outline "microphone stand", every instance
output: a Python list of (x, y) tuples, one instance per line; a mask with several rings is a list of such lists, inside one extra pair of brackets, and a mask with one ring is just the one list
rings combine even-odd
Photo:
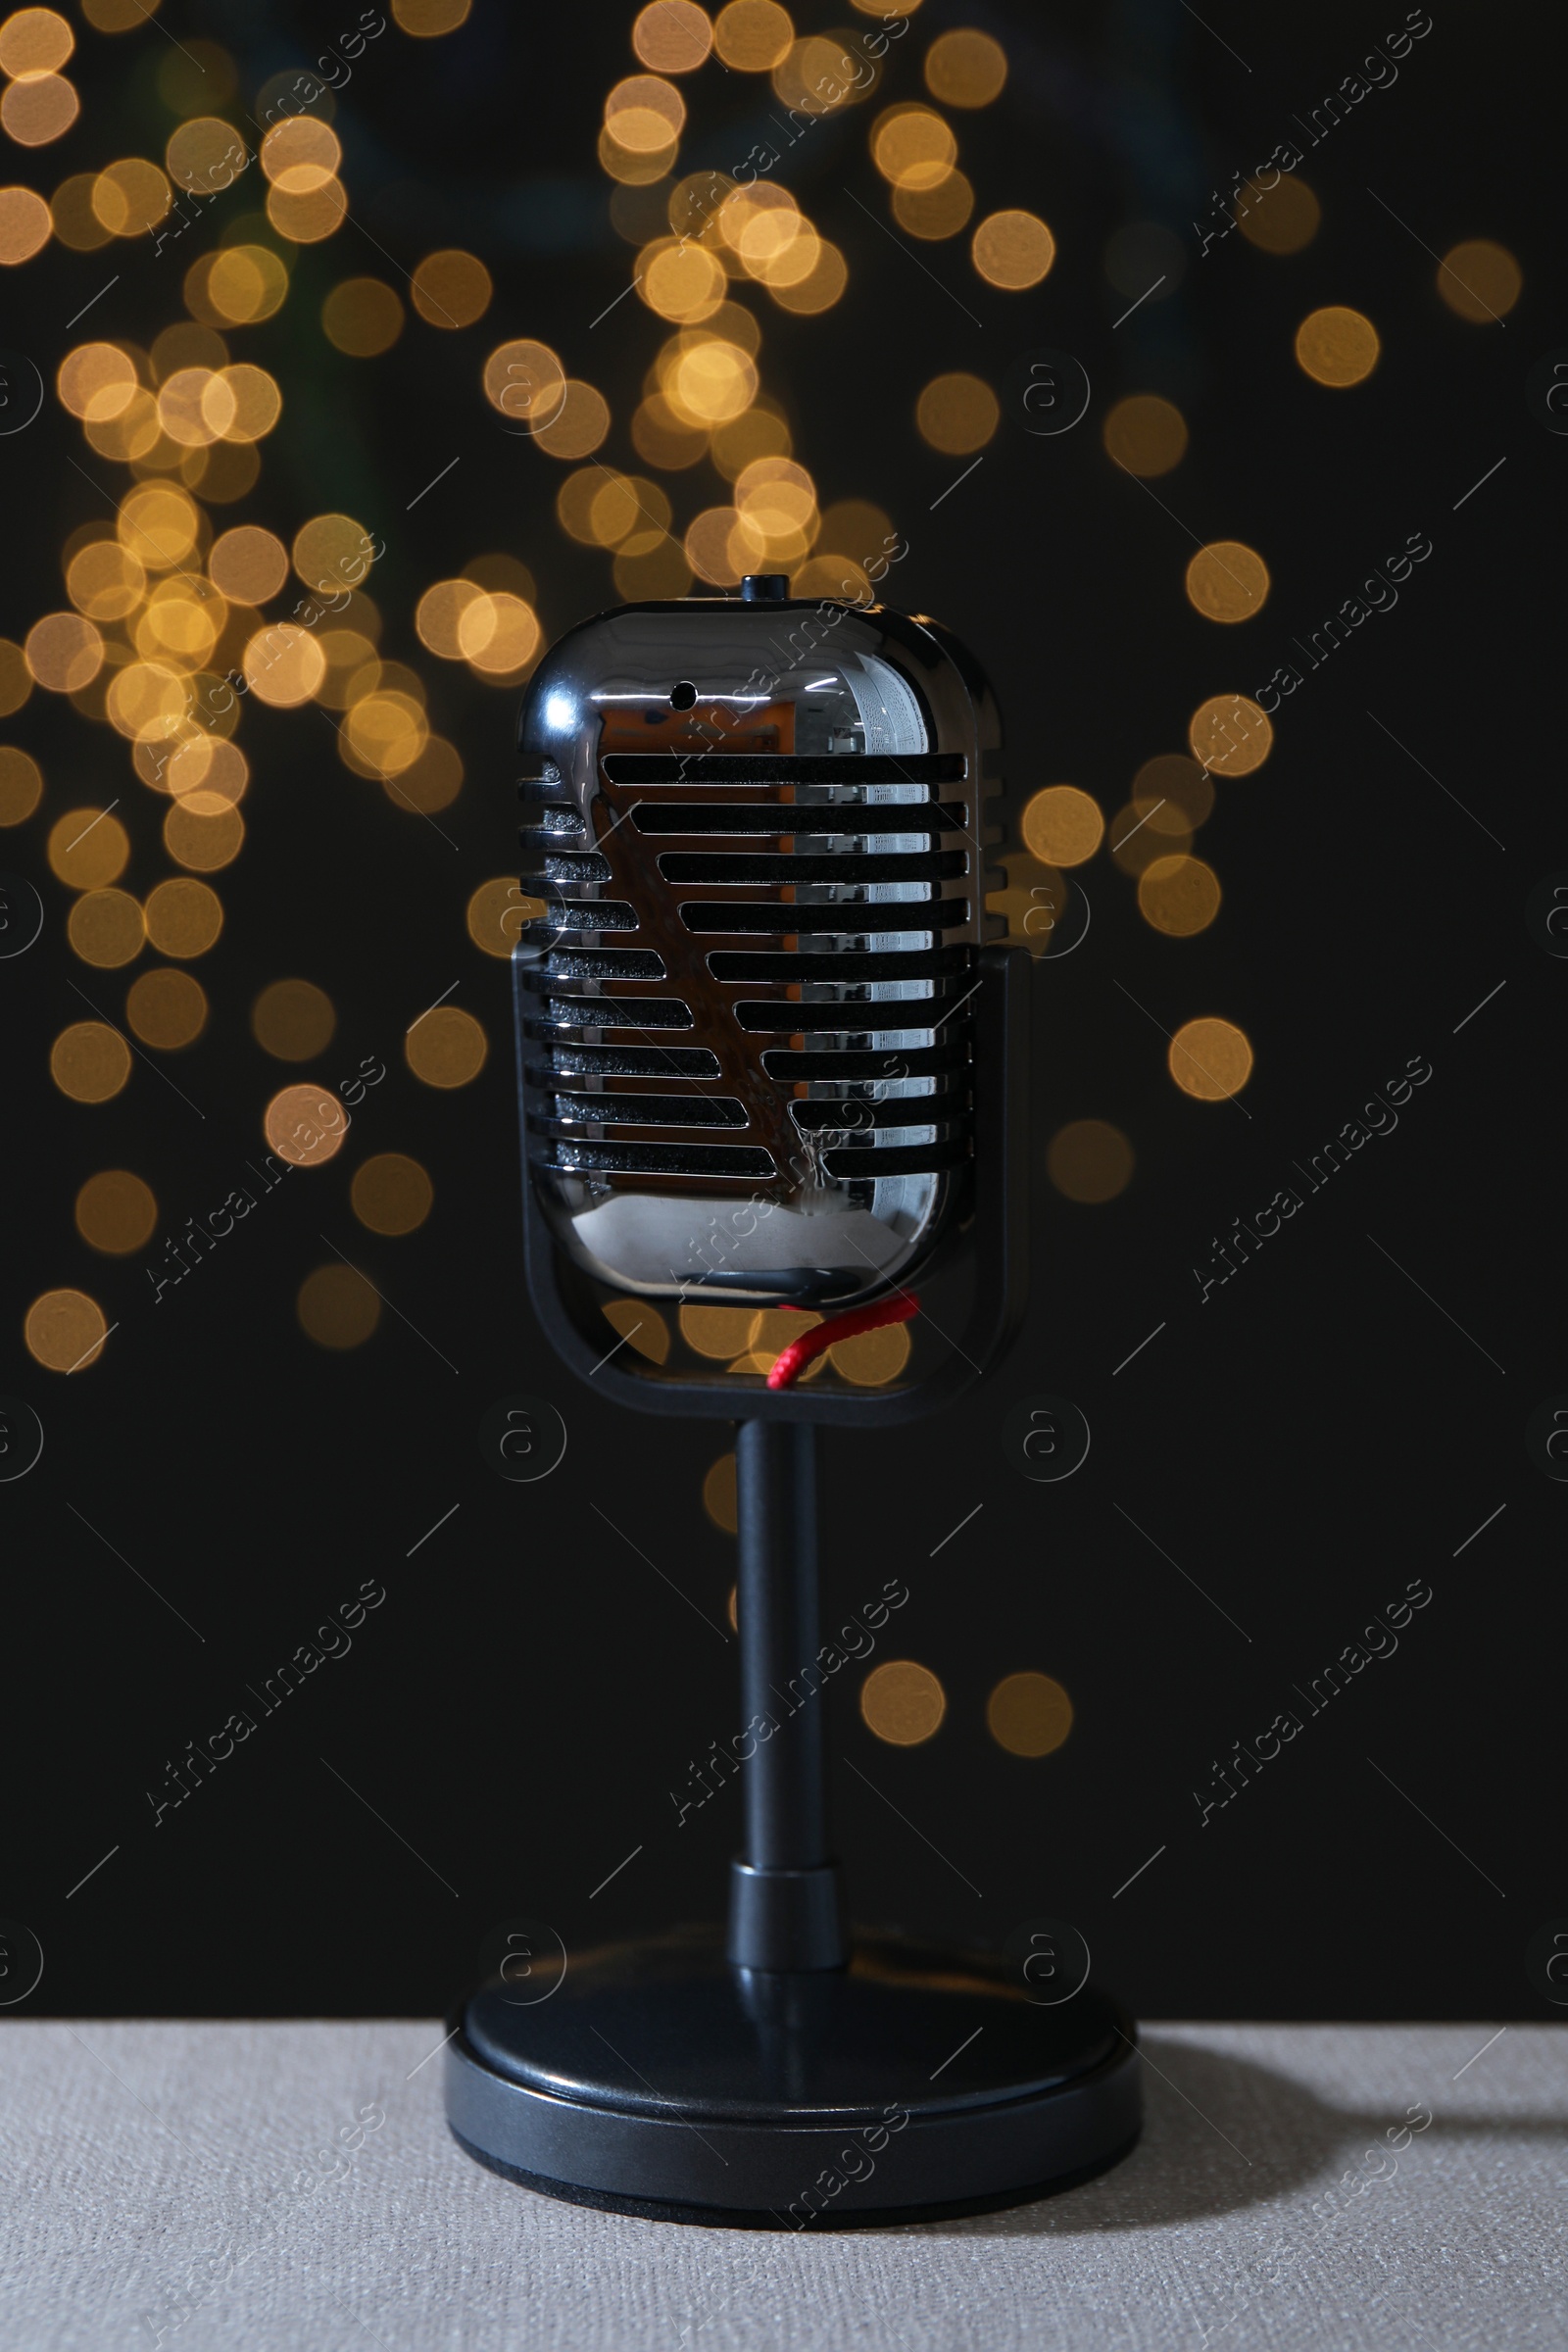
[(738, 1620), (743, 1709), (756, 1746), (742, 1767), (746, 1857), (732, 1864), (727, 1953), (736, 1967), (773, 1971), (838, 1968), (847, 1958), (839, 1872), (827, 1853), (822, 1713), (815, 1694), (820, 1688), (814, 1427), (808, 1423), (745, 1420), (737, 1429)]
[(447, 2122), (462, 2146), (487, 2168), (556, 2198), (655, 2219), (781, 2230), (902, 2223), (1019, 2204), (1104, 2171), (1137, 2140), (1141, 2107), (1134, 2023), (1092, 1983), (1045, 1999), (1016, 1959), (899, 1936), (845, 1934), (838, 1868), (827, 1850), (816, 1545), (815, 1425), (877, 1430), (911, 1421), (955, 1400), (1007, 1344), (1022, 1304), (1028, 1193), (1025, 970), (1004, 950), (979, 951), (971, 1310), (950, 1357), (913, 1383), (867, 1394), (809, 1391), (604, 1361), (600, 1297), (557, 1250), (530, 1184), (523, 1189), (528, 1293), (540, 1324), (566, 1364), (597, 1393), (630, 1408), (735, 1425), (741, 1691), (754, 1750), (742, 1763), (746, 1853), (731, 1865), (727, 1933), (710, 1924), (564, 1954), (564, 1972), (541, 1996), (495, 1976), (452, 2009), (444, 2060)]

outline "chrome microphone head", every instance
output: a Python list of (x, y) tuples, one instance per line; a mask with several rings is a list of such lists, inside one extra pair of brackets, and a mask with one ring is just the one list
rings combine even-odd
[(961, 1212), (972, 1150), (973, 1003), (980, 946), (1002, 927), (985, 913), (988, 799), (999, 791), (1000, 721), (986, 682), (967, 652), (935, 623), (877, 607), (790, 602), (782, 577), (747, 580), (744, 596), (627, 606), (581, 624), (559, 641), (534, 672), (521, 715), (522, 890), (531, 904), (514, 957), (527, 1161), (554, 1237), (589, 1274), (625, 1292), (830, 1309), (870, 1300), (923, 1267)]

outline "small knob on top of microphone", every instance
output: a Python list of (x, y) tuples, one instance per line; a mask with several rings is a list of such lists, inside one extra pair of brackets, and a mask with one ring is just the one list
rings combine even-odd
[(747, 574), (742, 578), (741, 589), (743, 600), (748, 602), (786, 601), (789, 590), (788, 574), (780, 573)]

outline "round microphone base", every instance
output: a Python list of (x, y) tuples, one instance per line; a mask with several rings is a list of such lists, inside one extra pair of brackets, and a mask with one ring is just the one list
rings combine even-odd
[(872, 2227), (1014, 2206), (1076, 2184), (1112, 2165), (1135, 2144), (1142, 2115), (1132, 2022), (1093, 1986), (1047, 2006), (998, 1959), (885, 1936), (858, 1939), (848, 1969), (779, 1974), (732, 1968), (717, 1930), (696, 1930), (576, 1956), (545, 1999), (494, 1980), (454, 2013), (445, 2058), (447, 2121), (463, 2147), (489, 2168), (545, 2194), (584, 2205), (705, 2226), (780, 2230)]

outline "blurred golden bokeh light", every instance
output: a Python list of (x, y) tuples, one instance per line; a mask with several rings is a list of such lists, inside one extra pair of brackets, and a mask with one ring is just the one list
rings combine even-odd
[(316, 1085), (298, 1084), (282, 1090), (268, 1102), (262, 1123), (269, 1149), (281, 1158), (299, 1166), (318, 1166), (331, 1159), (341, 1148), (351, 1122), (348, 1113), (338, 1098)]
[(24, 1328), (25, 1345), (38, 1364), (68, 1375), (99, 1359), (110, 1327), (100, 1306), (88, 1296), (74, 1289), (57, 1289), (41, 1295), (27, 1310)]
[(59, 242), (71, 250), (79, 252), (98, 251), (110, 241), (110, 232), (103, 227), (92, 208), (92, 193), (96, 178), (96, 172), (79, 172), (69, 175), (55, 191), (50, 203), (54, 233)]
[(721, 62), (735, 71), (754, 73), (772, 72), (788, 54), (795, 36), (793, 23), (788, 11), (773, 0), (730, 0), (719, 12), (713, 25), (713, 47)]
[(912, 1345), (907, 1323), (899, 1323), (838, 1341), (825, 1351), (836, 1373), (855, 1386), (873, 1388), (886, 1386), (898, 1378), (909, 1360)]
[(237, 808), (224, 794), (198, 787), (175, 799), (165, 817), (162, 831), (165, 848), (175, 862), (197, 872), (214, 872), (232, 862), (243, 845), (246, 827)]
[(50, 1056), (51, 1075), (60, 1092), (82, 1103), (97, 1103), (111, 1099), (123, 1088), (131, 1072), (131, 1056), (128, 1047), (117, 1031), (101, 1021), (86, 1021), (69, 1025), (55, 1040)]
[(136, 611), (145, 591), (147, 574), (134, 554), (115, 539), (99, 538), (82, 545), (71, 559), (66, 575), (67, 591), (77, 610), (96, 621), (121, 621)]
[(1007, 1753), (1024, 1758), (1038, 1758), (1057, 1750), (1067, 1739), (1073, 1723), (1073, 1708), (1068, 1694), (1059, 1682), (1042, 1673), (1027, 1670), (1010, 1674), (997, 1683), (987, 1701), (986, 1716), (989, 1733)]
[(129, 404), (138, 387), (135, 362), (121, 347), (105, 342), (89, 342), (69, 352), (57, 370), (56, 385), (62, 404), (74, 415), (85, 421), (96, 421), (117, 417)]
[(35, 682), (49, 691), (65, 694), (77, 691), (95, 678), (103, 662), (103, 638), (95, 623), (78, 612), (62, 612), (44, 616), (30, 628), (24, 649), (26, 664)]
[(267, 218), (273, 230), (295, 244), (318, 243), (335, 233), (342, 224), (347, 213), (347, 193), (341, 181), (334, 176), (308, 190), (300, 191), (274, 186), (268, 193), (266, 208)]
[(144, 1044), (164, 1052), (179, 1050), (195, 1041), (205, 1026), (208, 1013), (207, 997), (197, 981), (186, 972), (165, 966), (141, 974), (126, 993), (126, 1019), (133, 1033)]
[(251, 1031), (265, 1052), (284, 1061), (308, 1061), (323, 1052), (336, 1030), (336, 1011), (326, 993), (305, 979), (291, 978), (273, 982), (261, 992), (252, 1006)]
[(473, 0), (393, 0), (393, 15), (401, 29), (417, 38), (438, 38), (456, 29), (467, 20)]
[(1244, 204), (1238, 213), (1238, 224), (1243, 235), (1257, 248), (1277, 256), (1288, 256), (1304, 249), (1314, 238), (1321, 221), (1321, 207), (1315, 194), (1297, 174), (1282, 174), (1273, 186), (1265, 190), (1251, 183), (1243, 189)]
[(1295, 340), (1296, 357), (1303, 371), (1316, 381), (1331, 388), (1345, 388), (1363, 382), (1375, 368), (1380, 351), (1379, 338), (1370, 320), (1360, 312), (1342, 306), (1327, 306), (1311, 312), (1298, 327)]
[(382, 1152), (369, 1157), (356, 1170), (351, 1186), (351, 1201), (356, 1217), (370, 1230), (389, 1238), (412, 1233), (426, 1221), (433, 1203), (433, 1186), (426, 1170), (416, 1160), (400, 1152)]
[(344, 1352), (362, 1345), (373, 1335), (380, 1318), (380, 1301), (373, 1287), (353, 1268), (338, 1261), (318, 1268), (306, 1278), (297, 1295), (296, 1309), (299, 1321), (307, 1336), (324, 1348)]
[(260, 144), (259, 158), (264, 174), (275, 188), (301, 195), (321, 188), (336, 175), (341, 159), (341, 143), (327, 122), (306, 113), (289, 116), (267, 130)]
[(768, 292), (776, 305), (796, 315), (814, 316), (832, 307), (842, 296), (848, 283), (848, 266), (841, 249), (826, 239), (816, 239), (815, 257), (808, 275), (794, 279), (778, 270), (768, 276)]
[(276, 708), (294, 708), (309, 700), (325, 676), (325, 662), (319, 642), (310, 631), (292, 622), (266, 623), (245, 645), (241, 664), (249, 688), (261, 702)]
[(1138, 901), (1141, 912), (1152, 927), (1171, 937), (1191, 937), (1210, 926), (1219, 910), (1222, 895), (1217, 876), (1205, 861), (1189, 856), (1173, 855), (1152, 859), (1143, 870), (1138, 883)]
[(567, 378), (562, 389), (561, 397), (550, 418), (535, 428), (534, 437), (545, 452), (562, 460), (581, 459), (601, 447), (610, 429), (611, 414), (604, 396), (592, 385), (583, 380)]
[(710, 318), (725, 299), (728, 281), (721, 262), (699, 243), (680, 243), (669, 237), (643, 249), (636, 288), (642, 300), (659, 315), (677, 323), (697, 323)]
[(118, 880), (129, 859), (130, 844), (125, 828), (111, 812), (89, 807), (70, 810), (56, 821), (48, 836), (47, 853), (51, 869), (61, 881), (79, 891), (102, 889)]
[(341, 513), (328, 513), (317, 515), (303, 525), (295, 535), (291, 552), (295, 570), (306, 586), (319, 593), (333, 593), (363, 581), (374, 558), (372, 538), (355, 518)]
[(1266, 760), (1274, 740), (1271, 722), (1259, 706), (1249, 697), (1231, 694), (1210, 697), (1195, 711), (1189, 725), (1189, 739), (1194, 758), (1205, 768), (1229, 778), (1252, 772)]
[(1172, 754), (1157, 756), (1142, 764), (1134, 779), (1131, 800), (1134, 809), (1152, 833), (1190, 836), (1212, 812), (1215, 794), (1208, 772), (1192, 759)]
[(1498, 321), (1516, 305), (1522, 290), (1522, 272), (1515, 257), (1504, 247), (1487, 238), (1465, 240), (1452, 247), (1440, 265), (1437, 276), (1438, 292), (1455, 315), (1473, 323), (1484, 324)]
[(0, 188), (0, 265), (15, 266), (31, 259), (47, 242), (55, 223), (49, 204), (31, 189), (16, 185)]
[(1103, 444), (1112, 461), (1139, 477), (1157, 476), (1173, 469), (1186, 453), (1189, 428), (1175, 405), (1157, 395), (1136, 394), (1117, 402), (1107, 414), (1102, 430)]
[(1169, 1044), (1167, 1062), (1170, 1073), (1181, 1090), (1198, 1101), (1212, 1102), (1226, 1100), (1240, 1092), (1251, 1074), (1253, 1059), (1250, 1044), (1240, 1027), (1218, 1016), (1203, 1016), (1184, 1023)]
[(430, 254), (417, 265), (410, 286), (415, 309), (430, 324), (449, 331), (466, 327), (477, 321), (488, 308), (494, 291), (490, 272), (480, 259), (465, 250), (448, 248)]
[(634, 20), (631, 34), (632, 46), (639, 60), (657, 74), (689, 73), (703, 64), (713, 45), (713, 27), (706, 11), (693, 0), (650, 0)]
[(416, 1019), (405, 1038), (405, 1056), (412, 1073), (423, 1083), (441, 1090), (451, 1090), (468, 1084), (481, 1071), (488, 1053), (488, 1042), (482, 1026), (474, 1017), (458, 1007), (444, 1004)]
[(1022, 838), (1030, 851), (1047, 865), (1067, 869), (1084, 862), (1098, 851), (1105, 831), (1103, 813), (1092, 796), (1076, 787), (1064, 784), (1043, 788), (1027, 802), (1021, 817)]
[(469, 937), (485, 954), (509, 960), (517, 945), (522, 926), (547, 912), (546, 902), (525, 893), (518, 878), (497, 876), (480, 885), (470, 896), (466, 913)]
[(1157, 810), (1131, 801), (1115, 813), (1107, 828), (1112, 860), (1121, 871), (1137, 879), (1159, 858), (1186, 853), (1192, 846), (1192, 833), (1179, 810), (1168, 805)]
[(1266, 565), (1254, 550), (1240, 542), (1224, 540), (1201, 547), (1189, 564), (1186, 574), (1186, 594), (1196, 611), (1216, 622), (1233, 623), (1252, 617), (1260, 611), (1268, 595), (1270, 578)]
[(0, 827), (11, 827), (23, 822), (36, 810), (42, 797), (43, 781), (41, 771), (29, 755), (12, 746), (0, 746)]
[(172, 191), (166, 173), (147, 159), (132, 156), (111, 164), (98, 173), (92, 191), (92, 208), (102, 225), (114, 236), (142, 237), (167, 216), (172, 203)]
[(877, 170), (894, 187), (927, 191), (939, 185), (955, 168), (957, 152), (956, 136), (945, 119), (927, 107), (911, 101), (888, 108), (872, 125), (869, 138), (871, 156)]
[(32, 681), (21, 648), (9, 639), (0, 638), (0, 716), (9, 715), (21, 708), (27, 700), (32, 688)]
[(930, 446), (948, 455), (968, 455), (985, 446), (993, 438), (1000, 420), (1000, 407), (994, 392), (983, 380), (967, 372), (956, 371), (935, 378), (921, 392), (915, 409), (918, 431)]
[(871, 1670), (862, 1684), (859, 1700), (862, 1719), (875, 1737), (893, 1745), (911, 1746), (926, 1741), (939, 1730), (947, 1709), (946, 1693), (936, 1674), (912, 1660), (890, 1660)]
[(680, 93), (669, 81), (657, 74), (637, 74), (617, 82), (606, 98), (604, 116), (606, 133), (615, 146), (635, 156), (661, 154), (677, 139), (685, 123), (686, 108)]
[(1113, 1124), (1097, 1118), (1086, 1118), (1067, 1123), (1056, 1131), (1047, 1149), (1046, 1165), (1051, 1182), (1064, 1197), (1082, 1204), (1100, 1204), (1118, 1197), (1129, 1185), (1135, 1168), (1135, 1154), (1127, 1136)]
[(694, 1352), (710, 1359), (727, 1360), (748, 1349), (755, 1310), (747, 1308), (701, 1305), (683, 1303), (678, 1311), (678, 1325), (682, 1339)]
[(1055, 241), (1047, 223), (1037, 216), (1024, 210), (1004, 210), (989, 216), (978, 224), (971, 240), (971, 255), (976, 271), (990, 284), (1002, 290), (1025, 290), (1039, 284), (1052, 269), (1055, 256)]
[(200, 196), (213, 196), (230, 186), (246, 160), (246, 146), (233, 126), (220, 117), (203, 115), (186, 120), (172, 133), (165, 149), (165, 164), (170, 177), (187, 192)]
[(396, 342), (405, 322), (404, 305), (395, 290), (383, 281), (368, 275), (343, 280), (328, 293), (321, 310), (322, 330), (334, 347), (348, 356), (367, 358), (380, 356)]
[(655, 1363), (662, 1364), (668, 1360), (672, 1338), (663, 1316), (649, 1300), (633, 1298), (608, 1300), (603, 1309), (607, 1321), (634, 1352)]
[(999, 41), (975, 27), (961, 27), (940, 34), (932, 41), (924, 62), (924, 79), (933, 96), (943, 104), (976, 109), (990, 104), (1000, 95), (1007, 76), (1007, 58)]
[(286, 297), (289, 280), (284, 263), (270, 247), (246, 243), (229, 246), (193, 264), (184, 280), (184, 300), (194, 318), (216, 326), (257, 323), (274, 315)]
[(119, 968), (135, 959), (145, 941), (145, 925), (141, 906), (132, 895), (113, 888), (87, 892), (74, 903), (68, 921), (68, 936), (72, 949), (80, 959), (100, 969)]
[(74, 48), (74, 34), (68, 21), (54, 10), (31, 6), (9, 15), (0, 25), (0, 73), (12, 79), (24, 79), (58, 72), (70, 58)]
[(956, 235), (966, 226), (972, 215), (975, 199), (973, 185), (962, 172), (955, 169), (939, 184), (928, 189), (894, 188), (891, 201), (895, 219), (907, 233), (926, 241), (937, 241)]
[(188, 877), (174, 877), (158, 884), (144, 902), (144, 916), (149, 943), (162, 955), (188, 960), (209, 951), (220, 936), (223, 920), (220, 900), (209, 885)]
[(712, 1463), (705, 1476), (702, 1489), (703, 1507), (710, 1520), (723, 1533), (734, 1537), (738, 1531), (737, 1472), (735, 1453), (731, 1451), (719, 1457)]
[(76, 1228), (88, 1245), (104, 1254), (124, 1255), (143, 1248), (156, 1228), (158, 1213), (156, 1199), (145, 1182), (127, 1170), (105, 1170), (88, 1179), (77, 1193), (74, 1211)]
[(208, 560), (208, 575), (224, 598), (258, 608), (279, 592), (286, 580), (289, 566), (288, 552), (272, 531), (247, 523), (224, 532), (213, 543)]
[(31, 147), (47, 145), (65, 134), (77, 120), (80, 102), (73, 83), (58, 74), (42, 74), (11, 82), (0, 99), (0, 126), (19, 146)]

